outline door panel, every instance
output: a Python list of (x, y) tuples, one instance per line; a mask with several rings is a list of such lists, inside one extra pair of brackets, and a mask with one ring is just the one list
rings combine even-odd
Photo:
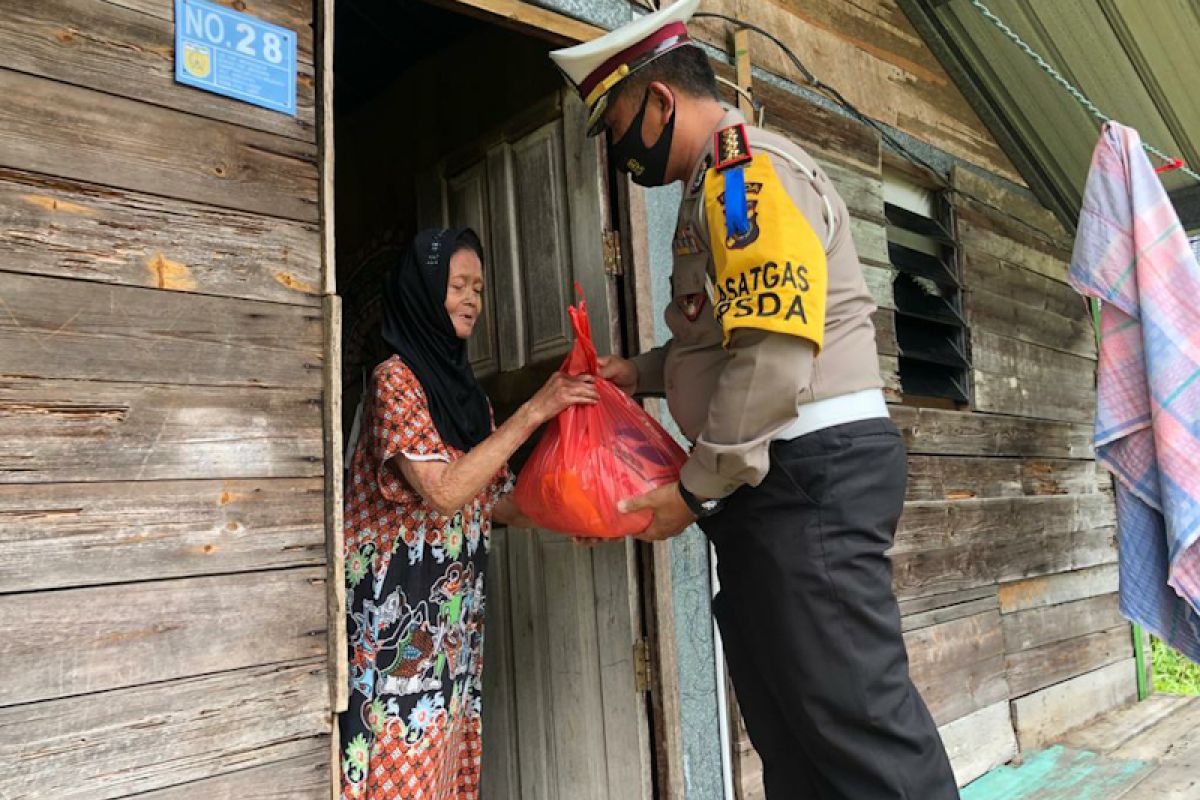
[(570, 234), (567, 227), (566, 183), (563, 166), (562, 123), (560, 118), (513, 144), (515, 172), (515, 201), (523, 271), (527, 279), (526, 296), (530, 362), (566, 353), (570, 342), (570, 326), (566, 308), (570, 300)]
[[(570, 538), (544, 531), (500, 529), (493, 534), (488, 581), (484, 682), (484, 800), (650, 800), (649, 725), (645, 697), (636, 684), (634, 646), (641, 634), (634, 543), (611, 543), (594, 549), (577, 546)], [(491, 339), (472, 346), (479, 365), (492, 365), (497, 372), (487, 383), (501, 418), (541, 383), (569, 348), (571, 337), (566, 305), (573, 300), (573, 283), (585, 287), (596, 345), (601, 352), (614, 351), (615, 291), (604, 271), (602, 235), (607, 213), (596, 141), (583, 138), (583, 107), (573, 93), (565, 95), (552, 116), (524, 126), (521, 132), (482, 137), (474, 158), (458, 159), (453, 174), (432, 173), (419, 190), (424, 221), (476, 226), (487, 245), (489, 327), (478, 333)]]
[(491, 190), (489, 199), (491, 215), (492, 257), (493, 284), (486, 303), (493, 308), (496, 315), (500, 369), (506, 372), (518, 370), (526, 365), (527, 344), (524, 305), (524, 290), (521, 272), (521, 254), (514, 189), (512, 146), (506, 142), (489, 149), (487, 156), (488, 179)]
[[(492, 261), (487, 255), (490, 248), (490, 226), (488, 216), (488, 189), (486, 164), (481, 161), (447, 181), (447, 203), (449, 215), (456, 225), (468, 226), (480, 234), (484, 247), (484, 275), (486, 285), (494, 285)], [(483, 378), (493, 374), (499, 370), (499, 361), (497, 355), (497, 336), (493, 310), (486, 302), (482, 308), (476, 328), (477, 332), (468, 342), (468, 354), (477, 376)]]

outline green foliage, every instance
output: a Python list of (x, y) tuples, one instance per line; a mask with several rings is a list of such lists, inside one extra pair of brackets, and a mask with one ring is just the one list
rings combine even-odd
[(1153, 688), (1155, 692), (1170, 694), (1200, 696), (1200, 666), (1190, 661), (1184, 656), (1155, 637), (1151, 637), (1153, 673)]

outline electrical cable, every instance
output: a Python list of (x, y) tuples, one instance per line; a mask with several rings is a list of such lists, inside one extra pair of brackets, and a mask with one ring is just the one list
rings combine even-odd
[(1044, 230), (981, 197), (963, 189), (951, 185), (938, 169), (908, 147), (883, 124), (861, 111), (834, 87), (820, 80), (800, 59), (794, 51), (773, 34), (758, 26), (727, 15), (713, 12), (697, 12), (692, 18), (713, 18), (756, 33), (768, 39), (780, 49), (809, 85), (833, 102), (851, 117), (876, 131), (888, 146), (911, 163), (926, 171), (942, 190), (964, 197), (1014, 221), (1042, 236), (1047, 235)]

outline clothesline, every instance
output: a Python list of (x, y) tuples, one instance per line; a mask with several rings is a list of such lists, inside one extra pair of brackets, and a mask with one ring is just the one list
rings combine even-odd
[[(1112, 118), (1105, 114), (1086, 96), (1007, 25), (980, 0), (970, 0), (971, 4), (988, 20), (1020, 49), (1030, 57), (1043, 71), (1059, 84), (1095, 118), (1102, 123), (1111, 122)], [(1162, 172), (1177, 169), (1200, 182), (1200, 174), (1185, 164), (1182, 159), (1171, 156), (1155, 146), (1143, 141), (1142, 146), (1145, 150), (1163, 161), (1164, 166), (1155, 171)]]

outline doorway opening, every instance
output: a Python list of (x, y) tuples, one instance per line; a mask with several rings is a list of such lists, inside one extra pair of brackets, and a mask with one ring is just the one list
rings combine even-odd
[[(484, 246), (485, 304), (468, 350), (500, 420), (507, 418), (556, 369), (572, 343), (567, 306), (578, 283), (586, 295), (598, 351), (624, 351), (636, 330), (634, 288), (615, 267), (611, 244), (626, 212), (624, 188), (609, 171), (599, 142), (585, 138), (583, 105), (566, 87), (546, 55), (554, 43), (443, 7), (391, 0), (339, 0), (335, 7), (335, 192), (337, 287), (343, 301), (343, 430), (347, 435), (373, 367), (390, 356), (379, 335), (382, 279), (419, 229), (466, 225), (478, 231)], [(640, 800), (655, 797), (654, 728), (640, 654), (646, 653), (639, 550), (632, 541), (592, 549), (546, 531), (498, 530), (493, 533), (488, 571), (484, 671), (482, 795), (490, 800)], [(532, 443), (512, 461), (517, 469)]]

